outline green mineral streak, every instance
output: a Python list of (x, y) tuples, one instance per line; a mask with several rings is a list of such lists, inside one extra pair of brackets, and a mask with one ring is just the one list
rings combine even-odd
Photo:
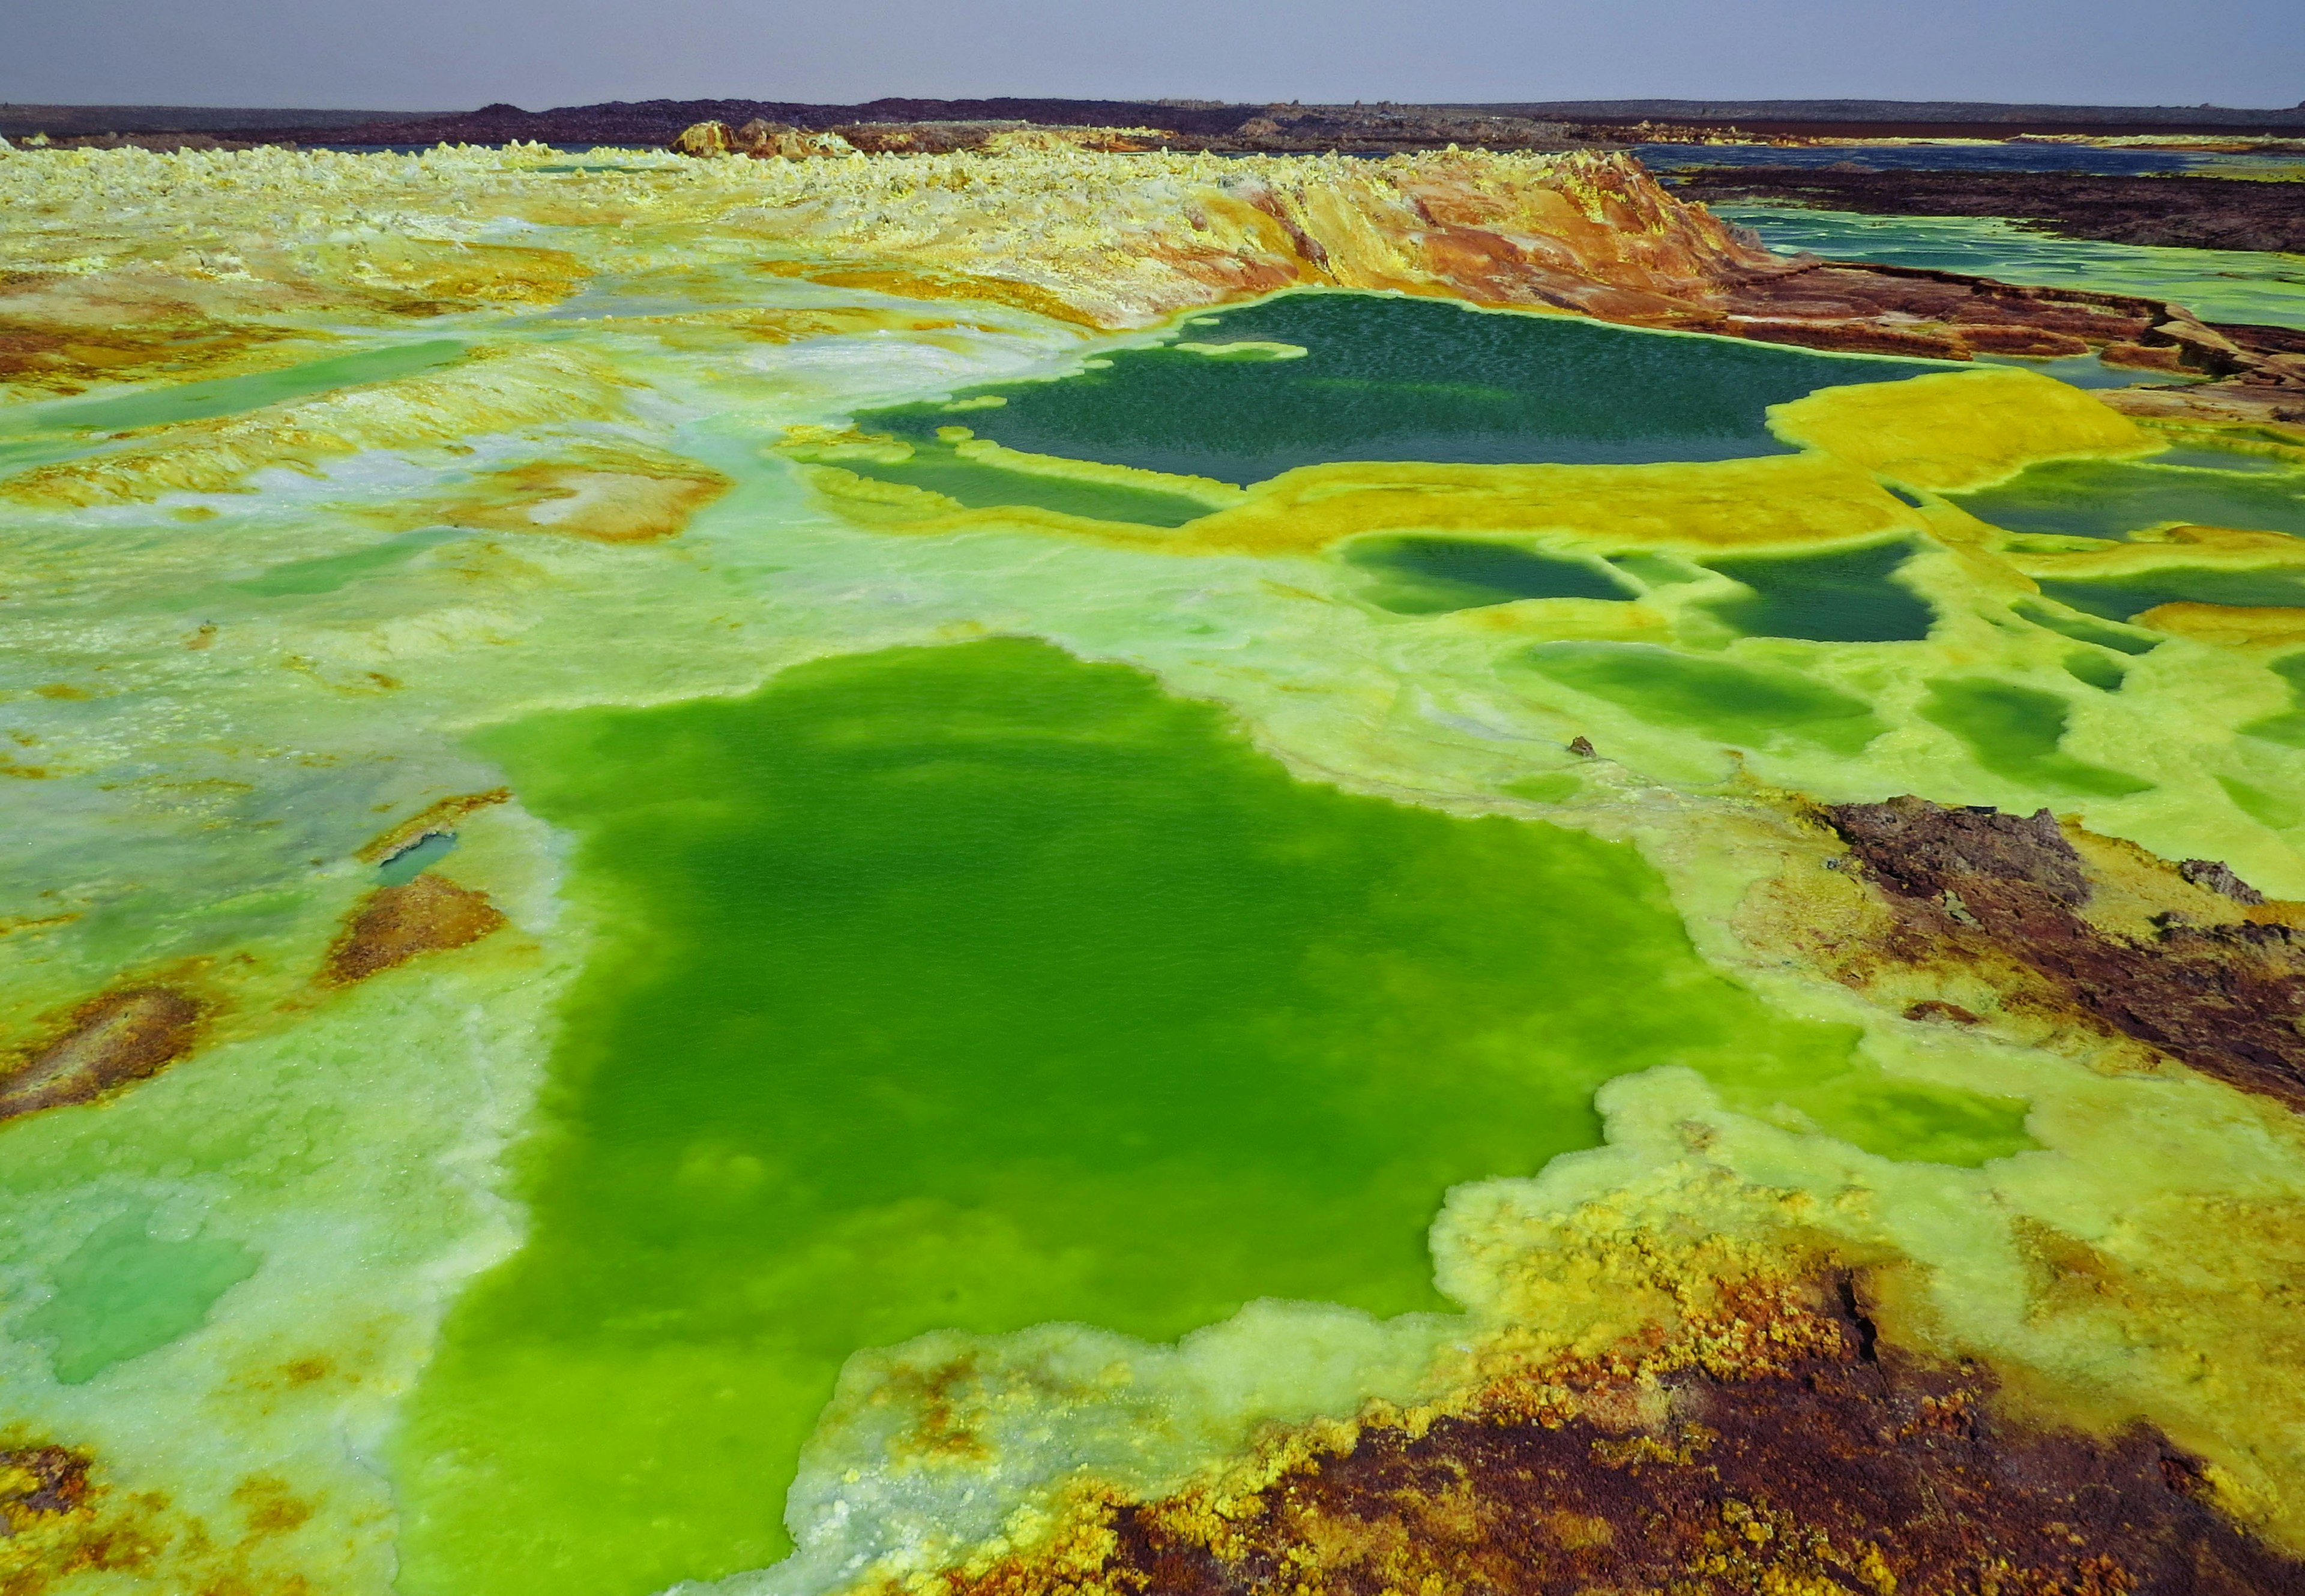
[(1867, 704), (1787, 669), (1684, 655), (1646, 644), (1560, 642), (1535, 645), (1525, 656), (1528, 664), (1551, 679), (1616, 705), (1640, 719), (1670, 729), (1689, 731), (1724, 743), (1762, 747), (1780, 739), (1853, 757), (1886, 729)]
[(1935, 616), (1929, 605), (1890, 578), (1914, 552), (1909, 543), (1901, 540), (1852, 549), (1803, 556), (1713, 560), (1710, 568), (1743, 584), (1749, 593), (1708, 606), (1722, 621), (1746, 635), (1842, 642), (1913, 641), (1926, 638)]
[(522, 1177), (529, 1239), (456, 1308), (397, 1446), (404, 1596), (629, 1596), (770, 1561), (786, 1549), (779, 1499), (843, 1358), (940, 1327), (989, 1333), (1067, 1320), (1166, 1339), (1265, 1295), (1331, 1300), (1384, 1314), (1434, 1307), (1423, 1235), (1450, 1184), (1527, 1170), (1597, 1137), (1591, 1093), (1611, 1075), (1672, 1061), (1705, 1071), (1732, 1100), (1901, 1155), (1972, 1162), (2026, 1147), (2016, 1105), (1888, 1081), (1852, 1055), (1852, 1031), (1779, 1014), (1699, 962), (1658, 879), (1629, 848), (1537, 823), (1452, 817), (1294, 781), (1208, 707), (1170, 700), (1130, 669), (1083, 664), (1036, 642), (1004, 641), (838, 659), (795, 669), (752, 698), (536, 717), (483, 738), (529, 806), (579, 838), (572, 889), (603, 929), (563, 1029), (547, 1111)]
[(1211, 512), (1211, 505), (1182, 495), (1077, 480), (963, 459), (948, 447), (916, 444), (914, 458), (899, 463), (864, 463), (845, 460), (840, 464), (863, 477), (921, 488), (949, 497), (969, 509), (1024, 505), (1107, 521), (1173, 529)]
[(2122, 796), (2148, 790), (2152, 784), (2118, 771), (2080, 760), (2059, 751), (2068, 721), (2068, 701), (2055, 694), (1992, 679), (1960, 678), (1932, 681), (1919, 714), (1960, 738), (1984, 768), (2003, 777), (2052, 793), (2071, 795)]
[(1417, 615), (1442, 613), (1532, 598), (1578, 598), (1619, 600), (1633, 598), (1631, 590), (1598, 562), (1544, 555), (1496, 540), (1420, 537), (1358, 539), (1347, 553), (1347, 561), (1380, 577), (1365, 594), (1370, 602), (1396, 613)]
[(2134, 657), (2148, 653), (2164, 640), (2150, 633), (2113, 625), (2083, 615), (2063, 614), (2048, 607), (2029, 601), (2020, 601), (2012, 606), (2013, 612), (2032, 624), (2079, 641), (2087, 642)]
[(2289, 710), (2253, 721), (2238, 728), (2245, 734), (2290, 746), (2305, 748), (2305, 654), (2293, 654), (2273, 663), (2270, 668), (2290, 686), (2292, 705)]
[(1704, 580), (1705, 573), (1700, 568), (1670, 556), (1646, 554), (1612, 556), (1610, 564), (1653, 589), (1683, 584)]
[(1569, 772), (1548, 772), (1507, 783), (1504, 789), (1514, 795), (1543, 802), (1563, 802), (1578, 795), (1583, 789), (1584, 785), (1580, 777)]
[(2277, 794), (2230, 777), (2218, 776), (2219, 784), (2238, 808), (2251, 818), (2273, 829), (2284, 829), (2297, 825), (2305, 819), (2305, 808), (2293, 797)]
[[(1765, 409), (1824, 386), (1903, 378), (1941, 368), (1873, 358), (1834, 356), (1729, 339), (1667, 336), (1571, 318), (1489, 313), (1442, 301), (1356, 293), (1291, 293), (1196, 322), (1195, 341), (1260, 341), (1303, 346), (1308, 354), (1290, 360), (1220, 360), (1166, 346), (1115, 351), (1108, 364), (1055, 381), (1009, 383), (967, 390), (1007, 403), (967, 415), (977, 433), (1016, 449), (1248, 484), (1297, 466), (1336, 461), (1634, 463), (1721, 459), (1787, 452), (1765, 427)], [(918, 404), (860, 413), (858, 425), (924, 441), (955, 418), (945, 405)]]
[(2164, 457), (2150, 463), (2069, 461), (2037, 464), (2001, 485), (1953, 497), (1969, 514), (2012, 531), (2120, 539), (2153, 526), (2178, 522), (2305, 535), (2305, 473), (2173, 464)]
[(436, 528), (386, 539), (366, 548), (345, 554), (291, 562), (272, 567), (253, 578), (225, 584), (234, 590), (262, 598), (299, 597), (335, 592), (353, 581), (398, 566), (430, 547), (464, 535), (456, 531)]
[(48, 1345), (55, 1378), (63, 1384), (82, 1384), (113, 1366), (159, 1348), (203, 1324), (210, 1309), (228, 1288), (255, 1273), (259, 1256), (227, 1239), (155, 1240), (149, 1233), (149, 1214), (140, 1210), (117, 1217), (97, 1229), (55, 1269), (53, 1295), (25, 1319), (27, 1338)]
[(2244, 607), (2305, 607), (2305, 572), (2281, 567), (2235, 570), (2201, 567), (2169, 567), (2138, 575), (2092, 581), (2039, 581), (2043, 594), (2072, 608), (2110, 620), (2125, 622), (2159, 605), (2183, 602)]
[(450, 364), (462, 357), (467, 346), (460, 340), (430, 340), (381, 348), (247, 376), (183, 384), (108, 398), (47, 404), (21, 413), (37, 431), (82, 430), (119, 431), (208, 419), (305, 397), (338, 388), (401, 379)]
[(2083, 649), (2068, 651), (2061, 662), (2068, 674), (2084, 683), (2107, 692), (2117, 692), (2126, 680), (2127, 668), (2118, 661), (2097, 650)]

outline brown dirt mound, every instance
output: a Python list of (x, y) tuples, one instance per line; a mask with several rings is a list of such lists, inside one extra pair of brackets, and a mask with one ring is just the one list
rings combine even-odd
[(163, 986), (127, 988), (100, 996), (78, 1008), (61, 1032), (30, 1053), (12, 1074), (0, 1081), (0, 1120), (58, 1106), (85, 1102), (114, 1088), (152, 1076), (194, 1048), (204, 1010), (198, 999)]
[(350, 985), (428, 953), (467, 946), (506, 924), (506, 918), (483, 895), (428, 872), (399, 886), (378, 888), (363, 900), (330, 950), (321, 979), (331, 985)]

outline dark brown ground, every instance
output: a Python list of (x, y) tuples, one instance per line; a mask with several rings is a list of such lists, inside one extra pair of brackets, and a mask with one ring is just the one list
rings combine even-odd
[(2118, 177), (2059, 173), (1812, 169), (1784, 166), (1698, 168), (1682, 177), (1676, 191), (1681, 198), (1710, 201), (1791, 202), (1870, 214), (2003, 217), (2071, 237), (2123, 243), (2275, 251), (2305, 250), (2305, 183), (2187, 176)]
[(204, 1012), (197, 999), (165, 987), (143, 986), (106, 993), (78, 1008), (58, 1033), (24, 1056), (0, 1082), (0, 1121), (48, 1108), (84, 1102), (115, 1087), (149, 1077), (192, 1049)]
[(1985, 809), (1945, 808), (1912, 796), (1881, 803), (1833, 806), (1824, 814), (1897, 914), (1887, 953), (1919, 964), (1978, 964), (1982, 955), (2024, 969), (2040, 984), (2026, 1001), (2049, 1005), (2104, 1032), (2144, 1042), (2228, 1083), (2305, 1112), (2305, 939), (2292, 921), (2296, 905), (2272, 904), (2216, 861), (2158, 867), (2182, 882), (2222, 896), (2237, 912), (2217, 920), (2174, 907), (2158, 914), (2143, 938), (2115, 934), (2092, 923), (2084, 912), (2099, 894), (2074, 846), (2045, 809), (2029, 819)]
[(1646, 1347), (1498, 1384), (1467, 1409), (1425, 1423), (1365, 1422), (1350, 1442), (1297, 1457), (1249, 1492), (1196, 1492), (1151, 1503), (1109, 1499), (1084, 1510), (1096, 1523), (1042, 1551), (942, 1576), (943, 1596), (1379, 1596), (1419, 1591), (1483, 1596), (2275, 1596), (2305, 1591), (2305, 1567), (2257, 1543), (2212, 1507), (2197, 1462), (2142, 1425), (2106, 1439), (2029, 1425), (1999, 1410), (1992, 1380), (1978, 1368), (1924, 1361), (1882, 1344), (1845, 1276), (1800, 1294), (1730, 1293), (1728, 1314), (1683, 1329), (1695, 1346), (1743, 1347), (1745, 1359), (1645, 1360)]
[(506, 923), (502, 913), (481, 894), (428, 872), (401, 885), (377, 889), (363, 899), (329, 953), (321, 978), (329, 984), (343, 985), (360, 981), (429, 952), (456, 948), (479, 939)]

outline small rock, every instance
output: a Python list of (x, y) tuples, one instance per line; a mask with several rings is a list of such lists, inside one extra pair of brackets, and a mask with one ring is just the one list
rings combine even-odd
[(2220, 894), (2239, 903), (2253, 905), (2266, 903), (2265, 895), (2241, 879), (2223, 862), (2189, 858), (2178, 866), (2182, 877), (2190, 883)]

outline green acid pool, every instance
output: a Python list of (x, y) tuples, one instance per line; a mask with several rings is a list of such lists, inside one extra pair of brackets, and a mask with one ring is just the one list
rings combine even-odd
[(945, 1326), (987, 1333), (1067, 1320), (1170, 1338), (1265, 1295), (1337, 1301), (1382, 1314), (1437, 1307), (1424, 1233), (1451, 1183), (1521, 1172), (1597, 1140), (1593, 1091), (1611, 1075), (1670, 1062), (1698, 1068), (1748, 1108), (1784, 1102), (1833, 1133), (1894, 1156), (1969, 1163), (2025, 1146), (2016, 1105), (1890, 1082), (1853, 1055), (1853, 1031), (1782, 1015), (1700, 963), (1656, 876), (1631, 849), (1537, 822), (1453, 817), (1297, 781), (1212, 708), (1164, 696), (1146, 676), (1025, 641), (839, 658), (793, 670), (750, 698), (538, 717), (482, 736), (528, 806), (580, 839), (572, 895), (600, 924), (596, 951), (566, 1012), (543, 1130), (525, 1152), (526, 1245), (459, 1303), (398, 1444), (404, 1592), (622, 1596), (768, 1562), (786, 1549), (780, 1496), (845, 1357)]

